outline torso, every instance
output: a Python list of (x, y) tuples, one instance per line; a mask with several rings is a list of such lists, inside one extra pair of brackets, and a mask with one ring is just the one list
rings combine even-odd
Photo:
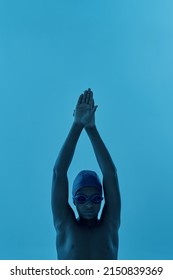
[(108, 223), (103, 223), (101, 220), (98, 224), (93, 227), (89, 228), (88, 226), (82, 225), (76, 220), (64, 225), (63, 230), (57, 232), (57, 239), (56, 241), (58, 257), (59, 260), (113, 260), (117, 259), (118, 249), (118, 233), (116, 229), (111, 227)]

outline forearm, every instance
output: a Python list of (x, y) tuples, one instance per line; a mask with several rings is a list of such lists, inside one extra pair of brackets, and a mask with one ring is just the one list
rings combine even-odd
[(63, 174), (67, 173), (67, 172), (72, 160), (76, 146), (78, 140), (83, 128), (83, 125), (75, 122), (73, 122), (72, 126), (66, 139), (60, 151), (54, 167), (54, 171), (61, 173), (59, 174)]
[(111, 172), (115, 172), (116, 170), (116, 168), (108, 151), (96, 127), (97, 126), (93, 126), (85, 129), (88, 135), (94, 150), (95, 155), (98, 163), (102, 172), (102, 174), (105, 174)]

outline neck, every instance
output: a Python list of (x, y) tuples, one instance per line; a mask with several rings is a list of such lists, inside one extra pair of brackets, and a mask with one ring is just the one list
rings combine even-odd
[(81, 225), (84, 225), (91, 228), (92, 227), (93, 227), (98, 224), (98, 220), (97, 217), (96, 217), (92, 219), (87, 220), (89, 219), (85, 219), (81, 217), (79, 217), (78, 220)]

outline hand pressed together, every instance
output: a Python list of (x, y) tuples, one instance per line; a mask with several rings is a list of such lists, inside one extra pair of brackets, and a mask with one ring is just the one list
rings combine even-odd
[(85, 90), (83, 94), (81, 94), (79, 98), (73, 115), (75, 119), (74, 122), (82, 124), (85, 128), (87, 127), (91, 127), (95, 125), (95, 112), (98, 106), (95, 106), (94, 104), (93, 93), (90, 88), (87, 90)]

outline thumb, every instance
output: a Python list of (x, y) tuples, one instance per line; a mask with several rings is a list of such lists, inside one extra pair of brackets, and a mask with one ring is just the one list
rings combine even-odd
[(93, 111), (95, 112), (98, 106), (97, 104), (95, 107), (94, 105)]
[(94, 115), (96, 110), (98, 106), (97, 104), (96, 106), (94, 106), (91, 112), (92, 117)]

